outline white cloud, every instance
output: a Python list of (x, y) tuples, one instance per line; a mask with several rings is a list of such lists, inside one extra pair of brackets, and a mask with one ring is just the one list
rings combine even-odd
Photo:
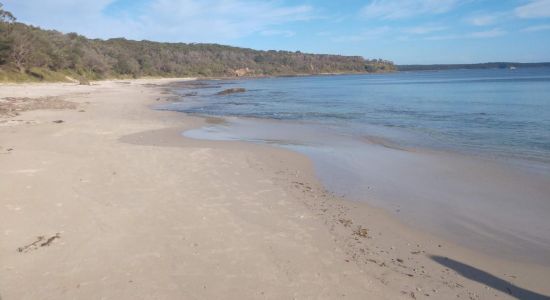
[(105, 10), (116, 0), (4, 0), (7, 9), (11, 10), (23, 21), (46, 28), (57, 29), (65, 32), (74, 31), (90, 37), (109, 38), (122, 36), (134, 39), (146, 39), (164, 41), (205, 42), (223, 42), (253, 34), (271, 31), (272, 27), (286, 23), (309, 20), (313, 18), (313, 7), (306, 5), (285, 5), (282, 1), (276, 0), (269, 1), (255, 0), (151, 0), (142, 5), (141, 9), (135, 10), (131, 13), (120, 12), (106, 14)]
[(434, 32), (442, 31), (447, 29), (447, 27), (441, 26), (429, 25), (426, 25), (422, 26), (418, 26), (406, 28), (405, 27), (402, 31), (406, 33), (422, 35), (420, 34), (426, 34)]
[(499, 16), (495, 15), (478, 15), (466, 19), (467, 22), (472, 25), (477, 26), (485, 26), (493, 24), (498, 20)]
[(550, 17), (550, 0), (533, 0), (527, 4), (516, 8), (515, 11), (516, 15), (521, 18), (539, 18)]
[(360, 34), (341, 36), (332, 38), (332, 41), (335, 42), (341, 43), (342, 42), (358, 42), (370, 39), (379, 37), (386, 34), (387, 33), (391, 30), (391, 28), (387, 26), (380, 26), (382, 27), (377, 27), (366, 29), (359, 33)]
[(328, 36), (332, 36), (333, 34), (333, 32), (329, 31), (320, 31), (322, 32), (318, 32), (314, 35), (324, 37)]
[(426, 40), (436, 40), (434, 41), (441, 40), (450, 40), (463, 38), (466, 36), (462, 35), (451, 34), (449, 35), (442, 35), (430, 36), (423, 38)]
[(495, 28), (490, 30), (473, 32), (464, 34), (451, 34), (447, 35), (429, 36), (424, 39), (429, 40), (445, 40), (466, 39), (470, 39), (493, 38), (501, 36), (508, 34), (507, 32), (499, 28)]
[(550, 30), (550, 24), (547, 24), (543, 25), (537, 25), (524, 28), (522, 31), (527, 32), (534, 32)]
[(370, 18), (391, 19), (398, 19), (410, 17), (417, 15), (430, 14), (439, 14), (447, 12), (451, 10), (459, 4), (459, 0), (372, 0), (371, 2), (362, 8), (361, 13), (365, 16)]
[(312, 8), (306, 5), (294, 6), (282, 6), (273, 1), (217, 0), (154, 0), (151, 11), (144, 19), (151, 32), (156, 36), (166, 35), (165, 30), (169, 29), (173, 38), (177, 38), (178, 35), (185, 40), (202, 41), (220, 41), (233, 39), (268, 30), (270, 26), (291, 22), (308, 20), (312, 18)]
[(132, 31), (137, 31), (136, 24), (133, 20), (121, 19), (107, 18), (102, 15), (102, 10), (115, 0), (52, 0), (48, 1), (38, 0), (3, 0), (6, 9), (12, 11), (19, 21), (48, 29), (54, 29), (66, 32), (76, 32), (87, 35), (91, 37), (107, 37), (122, 36)]
[(489, 38), (502, 36), (506, 34), (507, 34), (507, 32), (503, 30), (497, 28), (489, 30), (474, 32), (468, 35), (471, 37), (476, 38)]
[(260, 34), (264, 36), (275, 36), (292, 37), (296, 35), (297, 34), (293, 31), (287, 30), (265, 30), (260, 32)]

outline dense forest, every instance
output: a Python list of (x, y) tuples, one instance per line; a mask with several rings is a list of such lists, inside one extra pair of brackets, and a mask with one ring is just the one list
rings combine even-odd
[(337, 73), (387, 72), (395, 69), (392, 62), (379, 59), (367, 60), (358, 56), (322, 55), (283, 51), (263, 51), (212, 44), (163, 43), (148, 41), (134, 41), (121, 38), (105, 40), (97, 39), (89, 39), (75, 33), (64, 34), (53, 30), (45, 30), (18, 22), (10, 12), (3, 10), (0, 3), (0, 81), (51, 80), (66, 80), (70, 77), (78, 79), (133, 78), (148, 76), (169, 77), (196, 76), (210, 77), (217, 76), (258, 76)]
[(498, 69), (521, 68), (546, 67), (550, 67), (550, 63), (528, 63), (506, 62), (492, 62), (488, 63), (468, 64), (444, 64), (422, 65), (400, 65), (396, 66), (399, 71), (412, 71), (435, 70), (443, 70), (466, 69)]

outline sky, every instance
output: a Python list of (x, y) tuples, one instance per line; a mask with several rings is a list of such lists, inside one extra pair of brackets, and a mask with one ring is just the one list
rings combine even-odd
[(128, 39), (194, 43), (217, 43), (263, 50), (282, 50), (362, 56), (366, 58), (381, 58), (391, 60), (399, 64), (466, 63), (503, 61), (530, 62), (550, 62), (550, 0), (293, 0), (0, 0), (20, 21), (47, 29), (54, 29), (64, 32), (76, 32), (91, 38), (103, 38), (124, 37)]

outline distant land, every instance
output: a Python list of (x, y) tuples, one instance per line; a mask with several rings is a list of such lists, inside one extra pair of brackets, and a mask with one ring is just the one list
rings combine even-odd
[(396, 65), (397, 71), (411, 71), (434, 70), (443, 70), (466, 69), (498, 69), (521, 68), (548, 67), (550, 67), (550, 62), (530, 63), (504, 62), (489, 62), (487, 63), (465, 64), (442, 64), (420, 65)]
[(395, 71), (394, 63), (380, 59), (365, 59), (359, 56), (326, 55), (284, 51), (264, 51), (213, 44), (164, 43), (149, 41), (135, 41), (119, 38), (106, 40), (90, 39), (75, 33), (64, 34), (54, 30), (47, 30), (17, 22), (15, 18), (10, 12), (3, 10), (0, 3), (0, 81), (63, 81), (75, 79), (82, 81), (113, 78), (164, 77), (233, 77), (248, 76), (253, 77), (291, 75), (303, 75), (345, 73), (371, 73)]

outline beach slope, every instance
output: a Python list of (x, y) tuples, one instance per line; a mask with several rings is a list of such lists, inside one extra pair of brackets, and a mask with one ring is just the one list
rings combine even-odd
[(302, 155), (274, 147), (239, 142), (203, 141), (183, 138), (183, 130), (223, 120), (193, 117), (178, 113), (152, 110), (150, 106), (172, 100), (170, 91), (165, 85), (175, 80), (106, 81), (87, 86), (66, 84), (2, 85), (0, 92), (0, 299), (19, 299), (433, 299), (492, 299), (546, 299), (548, 268), (502, 261), (468, 252), (457, 246), (403, 226), (381, 211), (360, 203), (349, 202), (328, 193), (315, 178), (311, 162)]
[[(362, 274), (360, 268), (345, 262), (346, 256), (316, 217), (301, 203), (252, 165), (257, 163), (251, 152), (237, 145), (215, 147), (206, 143), (178, 143), (178, 131), (201, 121), (174, 113), (154, 111), (147, 106), (166, 98), (161, 89), (145, 81), (103, 82), (88, 86), (62, 84), (1, 86), (0, 97), (22, 102), (27, 98), (71, 104), (66, 106), (45, 105), (36, 111), (30, 106), (4, 117), (0, 126), (0, 217), (2, 224), (0, 239), (0, 294), (3, 299), (238, 299), (265, 298), (269, 299), (363, 297), (393, 299), (399, 292), (388, 293), (378, 281)], [(157, 130), (156, 134), (139, 134)]]

